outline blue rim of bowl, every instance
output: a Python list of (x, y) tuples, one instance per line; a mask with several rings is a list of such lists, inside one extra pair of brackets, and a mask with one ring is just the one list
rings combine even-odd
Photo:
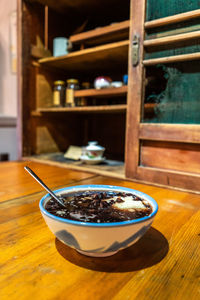
[[(158, 210), (158, 205), (156, 201), (148, 195), (140, 191), (132, 189), (119, 186), (103, 185), (78, 185), (80, 186), (75, 186), (67, 187), (56, 190), (54, 190), (54, 193), (63, 192), (61, 191), (72, 192), (77, 192), (97, 189), (100, 191), (108, 190), (112, 190), (122, 192), (132, 193), (140, 197), (150, 201), (150, 205), (151, 203), (153, 204), (155, 208), (151, 214), (147, 216), (140, 218), (126, 221), (118, 222), (106, 223), (102, 223), (84, 222), (67, 219), (62, 218), (54, 215), (48, 212), (43, 206), (43, 204), (47, 197), (51, 196), (50, 195), (49, 193), (42, 197), (42, 198), (39, 203), (39, 207), (42, 213), (47, 216), (57, 221), (73, 225), (92, 227), (113, 227), (122, 226), (140, 223), (141, 222), (152, 219), (156, 214)], [(78, 191), (76, 190), (79, 189)]]

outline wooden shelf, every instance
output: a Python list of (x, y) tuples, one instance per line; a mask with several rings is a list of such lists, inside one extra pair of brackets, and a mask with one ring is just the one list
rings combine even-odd
[(44, 113), (56, 113), (60, 112), (75, 113), (92, 113), (96, 112), (97, 113), (124, 112), (126, 111), (127, 105), (125, 104), (120, 104), (118, 105), (110, 105), (94, 106), (76, 107), (56, 107), (44, 108), (40, 108), (37, 110), (32, 112), (32, 116), (41, 116), (43, 112)]
[(184, 13), (178, 14), (166, 17), (157, 19), (155, 20), (145, 22), (144, 27), (145, 25), (145, 29), (149, 29), (151, 28), (163, 26), (167, 25), (181, 22), (196, 18), (200, 17), (200, 9), (198, 9), (196, 10), (191, 11)]
[(128, 55), (128, 50), (129, 42), (128, 40), (122, 41), (92, 48), (74, 52), (67, 55), (62, 56), (58, 57), (50, 57), (41, 59), (38, 61), (41, 65), (63, 69), (70, 71), (76, 71), (95, 70), (102, 70), (108, 69), (112, 67), (117, 69), (121, 66), (127, 65)]
[(98, 28), (85, 32), (80, 33), (75, 35), (70, 36), (70, 41), (74, 44), (87, 44), (91, 45), (99, 43), (111, 42), (117, 40), (128, 39), (130, 22), (131, 21), (128, 20), (121, 22), (107, 26)]
[(104, 163), (96, 165), (89, 165), (85, 164), (80, 161), (76, 161), (68, 160), (64, 158), (64, 153), (46, 153), (48, 154), (44, 154), (33, 156), (23, 158), (26, 160), (27, 159), (32, 161), (41, 162), (51, 165), (65, 167), (74, 170), (89, 172), (100, 175), (113, 177), (123, 179), (125, 178), (125, 173), (124, 162), (120, 161), (110, 160), (106, 160)]
[[(119, 104), (115, 105), (104, 105), (94, 106), (74, 107), (55, 107), (43, 108), (39, 108), (35, 111), (32, 111), (32, 116), (40, 117), (44, 113), (111, 113), (126, 112), (127, 106), (126, 104)], [(144, 109), (147, 111), (151, 111), (158, 105), (154, 103), (148, 103), (144, 105)]]
[(117, 88), (113, 88), (99, 89), (93, 89), (79, 90), (75, 91), (75, 97), (92, 97), (99, 98), (104, 97), (104, 98), (108, 96), (110, 97), (125, 96), (127, 93), (127, 85)]

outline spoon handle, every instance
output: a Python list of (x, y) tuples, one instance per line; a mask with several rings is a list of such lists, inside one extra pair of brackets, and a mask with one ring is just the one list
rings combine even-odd
[(49, 189), (45, 184), (29, 167), (25, 166), (24, 168), (38, 183), (43, 186), (44, 190), (45, 188), (47, 192), (63, 206), (65, 207), (65, 206), (61, 200), (56, 196), (54, 192)]

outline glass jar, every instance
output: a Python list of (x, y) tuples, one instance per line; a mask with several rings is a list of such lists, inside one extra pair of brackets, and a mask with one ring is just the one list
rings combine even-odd
[(65, 82), (67, 82), (66, 93), (65, 102), (65, 106), (71, 107), (75, 106), (75, 102), (74, 91), (79, 89), (79, 81), (76, 79), (69, 79)]
[(61, 80), (59, 80), (54, 82), (53, 97), (53, 106), (57, 107), (64, 106), (65, 94), (65, 82)]

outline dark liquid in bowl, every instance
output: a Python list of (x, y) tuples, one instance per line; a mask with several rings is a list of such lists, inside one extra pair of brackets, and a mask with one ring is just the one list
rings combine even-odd
[(129, 193), (101, 191), (88, 191), (71, 194), (61, 194), (65, 199), (65, 203), (66, 209), (61, 206), (52, 198), (46, 203), (45, 208), (48, 212), (56, 216), (66, 219), (74, 220), (84, 222), (105, 223), (118, 222), (141, 218), (150, 215), (152, 212), (152, 208), (148, 201), (140, 198), (133, 194)]

